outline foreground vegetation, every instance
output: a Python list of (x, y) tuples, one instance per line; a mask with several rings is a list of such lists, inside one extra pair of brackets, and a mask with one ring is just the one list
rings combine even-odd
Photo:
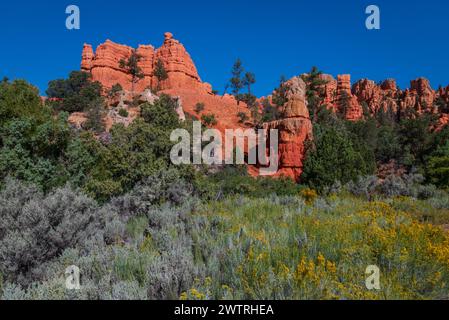
[[(426, 200), (398, 197), (370, 202), (343, 191), (338, 195), (318, 197), (308, 189), (295, 196), (268, 195), (262, 199), (245, 196), (233, 196), (217, 201), (203, 202), (189, 194), (172, 188), (180, 182), (163, 175), (149, 180), (126, 195), (100, 206), (93, 200), (69, 188), (60, 189), (46, 196), (35, 189), (11, 180), (0, 195), (0, 203), (11, 219), (1, 222), (0, 234), (5, 235), (0, 242), (3, 279), (0, 286), (3, 299), (444, 299), (449, 298), (449, 234), (441, 227), (449, 221), (449, 196), (445, 193)], [(76, 291), (65, 290), (66, 267), (77, 265), (82, 273), (82, 290)], [(368, 291), (365, 285), (365, 270), (370, 264), (380, 267), (381, 290)], [(429, 217), (439, 217), (433, 224), (428, 223)], [(173, 199), (159, 205), (161, 198)], [(41, 218), (51, 212), (47, 218)]]

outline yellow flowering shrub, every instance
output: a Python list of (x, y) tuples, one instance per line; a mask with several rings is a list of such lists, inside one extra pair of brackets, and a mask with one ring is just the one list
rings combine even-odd
[(300, 195), (308, 205), (313, 204), (316, 199), (317, 199), (318, 195), (316, 191), (312, 189), (308, 188), (304, 189), (300, 192)]
[[(371, 202), (352, 197), (331, 197), (318, 202), (312, 190), (303, 190), (301, 195), (307, 202), (306, 206), (301, 205), (292, 198), (276, 202), (271, 199), (245, 199), (242, 205), (236, 205), (234, 198), (221, 202), (216, 211), (213, 203), (204, 209), (209, 219), (216, 215), (228, 217), (222, 231), (208, 240), (208, 245), (225, 249), (215, 256), (217, 274), (211, 274), (208, 282), (204, 280), (193, 287), (194, 291), (186, 291), (181, 298), (196, 299), (210, 298), (243, 299), (433, 299), (449, 298), (449, 234), (439, 226), (423, 222), (416, 218), (416, 213), (403, 210), (411, 206), (409, 197)], [(365, 286), (367, 266), (376, 265), (380, 270), (380, 290), (370, 290)], [(400, 207), (397, 201), (406, 202), (407, 206)], [(424, 207), (420, 202), (415, 207)], [(444, 215), (444, 210), (439, 213)]]

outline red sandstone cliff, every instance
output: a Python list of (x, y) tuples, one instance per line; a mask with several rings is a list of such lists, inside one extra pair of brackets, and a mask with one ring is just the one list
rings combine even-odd
[[(132, 90), (132, 78), (127, 71), (119, 67), (121, 59), (127, 60), (134, 51), (141, 56), (139, 67), (143, 70), (144, 77), (135, 84), (134, 88), (135, 92), (141, 92), (148, 88), (155, 88), (159, 86), (160, 92), (178, 97), (185, 112), (191, 115), (199, 117), (204, 114), (214, 114), (218, 122), (216, 127), (222, 130), (229, 128), (236, 128), (242, 126), (239, 122), (238, 113), (243, 111), (249, 115), (249, 111), (243, 103), (238, 104), (234, 97), (228, 95), (222, 96), (213, 95), (211, 84), (202, 82), (194, 63), (185, 48), (179, 41), (174, 39), (172, 33), (166, 33), (163, 45), (157, 49), (149, 45), (141, 45), (136, 49), (127, 46), (114, 43), (109, 40), (98, 46), (95, 54), (91, 45), (86, 44), (83, 49), (81, 67), (83, 71), (91, 73), (93, 80), (101, 82), (106, 89), (110, 89), (114, 85), (118, 83), (126, 90)], [(169, 78), (159, 83), (154, 73), (155, 66), (158, 60), (161, 60)], [(205, 110), (198, 114), (193, 110), (198, 102), (205, 103)]]
[[(133, 86), (137, 94), (143, 92), (148, 88), (160, 88), (162, 93), (177, 97), (182, 115), (186, 113), (199, 118), (204, 114), (214, 114), (217, 121), (216, 128), (222, 131), (226, 129), (244, 127), (239, 121), (238, 112), (245, 112), (250, 118), (250, 112), (244, 103), (238, 104), (233, 96), (227, 95), (222, 96), (214, 95), (210, 84), (202, 82), (197, 70), (190, 56), (182, 44), (167, 32), (162, 46), (157, 49), (150, 45), (141, 45), (136, 49), (107, 40), (94, 51), (91, 45), (84, 45), (82, 56), (81, 69), (92, 74), (93, 80), (101, 82), (107, 90), (118, 83), (128, 92), (133, 87), (132, 78), (125, 69), (120, 68), (120, 60), (129, 58), (134, 51), (141, 57), (139, 65), (145, 75)], [(336, 80), (332, 76), (322, 74), (321, 78), (326, 81), (323, 92), (323, 103), (331, 110), (344, 116), (347, 120), (356, 121), (363, 119), (365, 111), (375, 116), (379, 111), (390, 111), (401, 115), (412, 109), (416, 114), (435, 113), (440, 114), (440, 127), (449, 124), (449, 110), (439, 109), (438, 104), (448, 107), (449, 99), (449, 87), (433, 90), (428, 80), (423, 78), (412, 81), (410, 88), (403, 91), (398, 89), (394, 80), (386, 80), (380, 85), (368, 79), (363, 79), (357, 82), (351, 87), (351, 75), (339, 75)], [(279, 129), (279, 170), (274, 176), (287, 176), (298, 180), (302, 172), (305, 143), (312, 138), (312, 124), (309, 117), (305, 95), (305, 84), (298, 76), (286, 82), (291, 88), (288, 93), (288, 102), (282, 107), (283, 119), (265, 124), (265, 129)], [(168, 73), (168, 78), (160, 83), (154, 74), (155, 66), (160, 59)], [(205, 109), (198, 114), (195, 111), (195, 105), (200, 102), (205, 104)], [(250, 167), (250, 174), (257, 174), (254, 167)], [(109, 118), (109, 125), (115, 122)]]
[(448, 118), (446, 114), (449, 110), (442, 109), (438, 107), (438, 102), (442, 105), (448, 105), (449, 99), (449, 87), (434, 90), (427, 79), (421, 78), (411, 81), (410, 89), (400, 90), (397, 86), (395, 80), (388, 79), (377, 85), (374, 81), (366, 79), (359, 80), (351, 88), (351, 82), (350, 75), (339, 75), (336, 80), (332, 76), (323, 74), (320, 78), (328, 82), (324, 85), (323, 96), (323, 103), (330, 109), (343, 115), (347, 120), (356, 121), (364, 118), (364, 112), (375, 115), (382, 111), (385, 112), (389, 111), (395, 114), (405, 114), (412, 110), (415, 114), (436, 113), (440, 115), (442, 119)]
[[(110, 89), (113, 85), (118, 83), (126, 90), (131, 90), (132, 85), (130, 76), (125, 69), (120, 68), (120, 60), (127, 60), (133, 52), (137, 53), (140, 57), (139, 66), (143, 71), (144, 77), (136, 83), (135, 88), (136, 92), (141, 92), (147, 88), (172, 89), (176, 88), (189, 89), (206, 93), (211, 93), (211, 86), (201, 81), (195, 66), (190, 56), (180, 42), (174, 39), (171, 33), (166, 33), (163, 45), (157, 49), (150, 45), (141, 45), (136, 49), (123, 45), (117, 44), (109, 40), (98, 46), (96, 52), (94, 53), (91, 45), (85, 44), (83, 50), (82, 56), (81, 69), (92, 74), (93, 80), (101, 82), (106, 89)], [(159, 84), (154, 72), (155, 66), (158, 60), (161, 60), (168, 74), (168, 79)]]

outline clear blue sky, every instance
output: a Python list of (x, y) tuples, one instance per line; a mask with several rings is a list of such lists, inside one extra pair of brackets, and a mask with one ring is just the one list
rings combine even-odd
[[(306, 72), (314, 65), (329, 74), (351, 73), (354, 81), (366, 77), (377, 81), (387, 78), (396, 78), (401, 87), (408, 87), (409, 80), (422, 76), (429, 78), (433, 86), (449, 85), (449, 0), (408, 1), (376, 0), (371, 1), (347, 0), (334, 1), (278, 0), (212, 0), (208, 1), (190, 0), (172, 0), (168, 1), (138, 0), (115, 1), (97, 0), (41, 1), (0, 1), (0, 8), (0, 77), (24, 78), (36, 85), (44, 92), (49, 80), (64, 77), (72, 70), (79, 70), (83, 42), (96, 46), (107, 39), (133, 46), (140, 44), (152, 44), (157, 47), (161, 45), (164, 32), (170, 31), (184, 44), (194, 60), (202, 79), (213, 84), (214, 88), (221, 90), (229, 77), (229, 71), (235, 59), (240, 56), (246, 68), (257, 75), (257, 83), (254, 89), (257, 95), (266, 95), (277, 85), (280, 75), (291, 76)], [(381, 31), (368, 31), (365, 27), (365, 8), (370, 4), (377, 4), (381, 10)], [(81, 12), (81, 31), (70, 31), (65, 28), (65, 7), (70, 4), (79, 5)]]

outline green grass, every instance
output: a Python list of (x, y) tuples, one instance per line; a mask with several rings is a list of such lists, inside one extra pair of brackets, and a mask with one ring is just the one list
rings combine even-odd
[[(209, 247), (220, 248), (226, 258), (219, 262), (219, 272), (213, 273), (202, 283), (198, 280), (194, 289), (184, 293), (182, 297), (190, 299), (209, 297), (214, 298), (259, 299), (410, 299), (449, 298), (449, 236), (439, 227), (419, 222), (421, 208), (428, 207), (429, 203), (408, 199), (397, 199), (386, 202), (368, 202), (352, 197), (335, 197), (321, 199), (308, 206), (298, 198), (251, 199), (237, 198), (209, 204), (199, 214), (207, 217), (209, 221), (219, 222), (218, 232), (207, 240)], [(370, 265), (377, 265), (380, 269), (381, 290), (369, 291), (365, 285), (365, 270)], [(447, 210), (431, 209), (426, 214), (437, 215), (437, 221), (446, 221), (449, 215)], [(204, 230), (203, 236), (208, 237), (214, 230)], [(405, 204), (411, 213), (401, 210)]]

